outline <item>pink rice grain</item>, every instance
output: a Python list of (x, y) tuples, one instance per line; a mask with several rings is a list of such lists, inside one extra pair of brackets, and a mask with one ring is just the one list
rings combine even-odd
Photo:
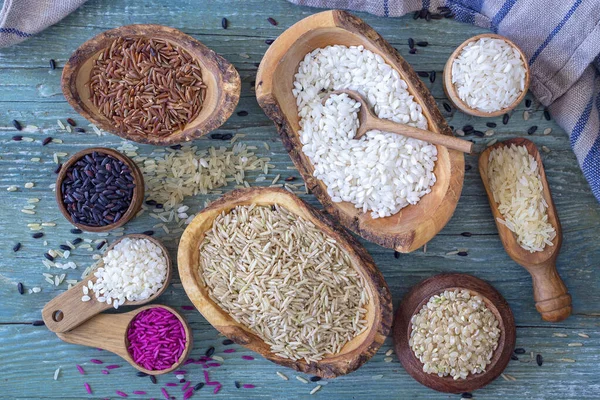
[(222, 386), (221, 384), (217, 384), (213, 392), (213, 394), (217, 394), (220, 390)]
[(173, 371), (173, 374), (176, 375), (183, 375), (187, 374), (187, 371), (185, 370), (176, 370), (178, 371)]
[(249, 384), (245, 384), (241, 386), (246, 389), (251, 389), (255, 388), (255, 385)]
[(228, 349), (226, 349), (222, 352), (225, 353), (232, 353), (236, 352), (236, 350), (232, 348)]
[(117, 390), (115, 393), (121, 397), (127, 397), (129, 396), (125, 393), (121, 391)]
[(169, 382), (165, 384), (165, 386), (170, 387), (175, 387), (179, 385), (176, 383)]
[(183, 398), (185, 400), (186, 400), (193, 396), (194, 392), (193, 388), (191, 388), (185, 392)]
[(102, 374), (108, 375), (109, 373), (109, 371), (105, 369), (106, 370), (102, 370)]
[(85, 385), (84, 386), (88, 394), (92, 394), (92, 391), (90, 386), (87, 382), (83, 384)]
[(170, 397), (167, 391), (165, 390), (167, 389), (161, 388), (161, 393), (162, 391), (163, 396), (166, 400), (170, 400)]
[(109, 369), (114, 369), (122, 367), (119, 365), (109, 365), (105, 367), (107, 368), (105, 369), (111, 370)]
[(190, 364), (195, 363), (195, 360), (191, 358), (189, 359), (188, 359), (184, 362), (183, 366), (184, 364), (184, 366)]
[(241, 357), (242, 359), (247, 360), (254, 360), (254, 357), (246, 355), (245, 355)]
[(182, 391), (186, 391), (190, 385), (192, 383), (189, 381), (182, 387)]
[(133, 391), (132, 393), (138, 395), (143, 395), (148, 394), (144, 391), (143, 391), (135, 390), (137, 391)]
[(222, 365), (218, 363), (208, 363), (207, 366), (210, 367), (219, 367)]
[(81, 375), (85, 375), (85, 371), (80, 365), (76, 365), (77, 369)]
[(103, 361), (96, 359), (90, 359), (90, 362), (96, 364), (103, 364)]

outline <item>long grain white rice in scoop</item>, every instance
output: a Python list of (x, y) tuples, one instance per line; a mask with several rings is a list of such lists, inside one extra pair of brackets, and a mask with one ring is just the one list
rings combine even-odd
[(327, 100), (325, 106), (320, 101), (331, 90), (351, 89), (361, 94), (379, 117), (427, 130), (427, 123), (420, 106), (408, 91), (406, 82), (401, 79), (397, 71), (385, 62), (382, 57), (360, 46), (349, 47), (336, 45), (314, 50), (300, 62), (292, 92), (296, 99), (300, 122), (300, 139), (303, 145), (302, 149), (315, 167), (314, 176), (323, 181), (333, 202), (350, 202), (364, 212), (370, 211), (373, 218), (390, 216), (410, 204), (416, 204), (422, 196), (430, 192), (436, 180), (433, 171), (438, 152), (435, 146), (419, 140), (373, 130), (358, 140), (354, 140), (357, 126), (357, 103), (345, 95), (334, 95)]
[(555, 227), (548, 222), (547, 203), (543, 197), (543, 186), (539, 172), (538, 162), (530, 155), (525, 146), (517, 146), (512, 144), (508, 146), (502, 146), (494, 149), (490, 152), (488, 164), (488, 178), (494, 200), (498, 205), (498, 209), (504, 218), (497, 218), (499, 222), (515, 233), (517, 240), (521, 247), (531, 252), (542, 251), (546, 245), (553, 246), (552, 240), (556, 237)]
[(454, 61), (452, 67), (452, 81), (461, 100), (465, 102), (469, 107), (486, 112), (492, 112), (500, 110), (509, 106), (515, 102), (525, 87), (525, 80), (526, 70), (521, 56), (518, 50), (502, 39), (482, 38), (466, 45)]

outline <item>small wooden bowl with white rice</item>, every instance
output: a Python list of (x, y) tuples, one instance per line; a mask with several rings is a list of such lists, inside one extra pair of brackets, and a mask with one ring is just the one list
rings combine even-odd
[[(340, 159), (313, 163), (301, 138), (302, 130), (298, 106), (303, 100), (292, 92), (298, 88), (296, 75), (310, 53), (329, 46), (360, 51), (359, 59), (366, 55), (377, 62), (386, 77), (393, 76), (395, 86), (389, 86), (405, 97), (399, 100), (389, 88), (389, 93), (371, 93), (366, 100), (383, 98), (390, 103), (407, 101), (402, 105), (404, 121), (396, 121), (425, 129), (441, 135), (453, 135), (439, 110), (433, 97), (412, 68), (385, 39), (359, 18), (339, 9), (314, 14), (298, 22), (283, 33), (270, 47), (263, 58), (257, 74), (256, 93), (259, 104), (276, 125), (285, 147), (306, 184), (333, 217), (346, 227), (368, 240), (400, 252), (410, 252), (421, 247), (434, 237), (448, 222), (454, 211), (462, 190), (464, 174), (464, 158), (462, 153), (439, 146), (406, 141), (398, 135), (369, 133), (359, 141), (355, 140), (347, 146), (364, 145), (350, 164), (342, 163), (349, 147), (342, 147), (344, 155), (333, 146), (312, 143), (311, 148), (327, 157), (332, 154)], [(407, 148), (425, 148), (438, 154), (427, 161), (437, 158), (433, 164), (427, 164), (427, 173), (413, 174), (414, 163), (410, 154), (395, 155)], [(385, 85), (379, 92), (386, 92), (388, 84), (373, 76), (371, 68), (358, 78), (366, 92), (377, 85)], [(329, 193), (337, 182), (342, 186), (353, 180), (348, 191), (358, 193), (352, 197)], [(393, 199), (392, 204), (379, 215), (370, 205), (383, 204), (384, 200)], [(331, 60), (335, 68), (353, 68), (353, 61), (344, 64), (334, 55)], [(389, 113), (378, 117), (394, 120), (399, 114), (395, 105), (388, 106)], [(335, 82), (320, 91), (320, 95), (342, 88), (344, 82)], [(364, 160), (382, 164), (380, 168), (369, 166), (357, 168)], [(409, 164), (402, 172), (397, 166), (403, 162), (402, 157), (407, 157)], [(305, 87), (306, 92), (319, 93), (319, 88)], [(393, 156), (386, 155), (392, 147), (386, 144), (396, 145)], [(419, 157), (428, 152), (418, 150), (412, 153)], [(332, 141), (345, 137), (346, 132), (339, 133)], [(330, 71), (331, 76), (346, 74), (342, 72)], [(423, 177), (427, 183), (425, 189), (421, 189)], [(343, 170), (347, 176), (339, 176), (339, 170)], [(422, 172), (424, 163), (417, 166)], [(379, 146), (378, 140), (387, 141)], [(330, 179), (328, 185), (322, 179)], [(324, 168), (327, 173), (320, 173)]]
[[(526, 56), (520, 48), (512, 41), (502, 36), (495, 34), (487, 33), (475, 36), (462, 43), (451, 55), (444, 66), (443, 77), (443, 87), (448, 98), (456, 108), (468, 114), (479, 117), (496, 117), (511, 111), (523, 100), (528, 90), (530, 81), (530, 72)], [(490, 70), (505, 79), (501, 81), (494, 77), (488, 77), (482, 72)], [(500, 46), (504, 54), (496, 53)], [(495, 49), (485, 47), (495, 45)], [(466, 55), (465, 48), (470, 51)], [(491, 57), (493, 61), (489, 63)]]
[[(382, 345), (390, 331), (392, 319), (392, 297), (384, 279), (366, 250), (360, 243), (321, 212), (313, 208), (291, 193), (279, 188), (249, 188), (229, 192), (198, 213), (182, 235), (178, 251), (178, 267), (183, 287), (191, 301), (213, 327), (236, 343), (242, 345), (275, 363), (306, 373), (326, 378), (332, 378), (352, 372), (370, 359)], [(336, 296), (343, 291), (342, 297), (353, 290), (346, 276), (338, 283), (338, 258), (332, 263), (319, 261), (319, 267), (307, 269), (322, 253), (332, 254), (345, 252), (346, 264), (361, 283), (361, 298), (368, 298), (361, 321), (364, 327), (333, 354), (326, 353), (318, 360), (295, 359), (281, 356), (259, 334), (258, 329), (250, 328), (238, 314), (250, 315), (250, 323), (264, 320), (268, 331), (291, 332), (299, 324), (310, 333), (302, 333), (302, 339), (294, 344), (284, 338), (283, 346), (310, 346), (311, 337), (323, 335), (319, 329), (325, 328), (325, 336), (337, 331), (343, 337), (349, 331), (341, 326), (347, 303)], [(314, 236), (299, 228), (304, 234), (295, 236), (291, 230), (296, 230), (298, 221), (281, 232), (274, 232), (281, 223), (260, 217), (252, 220), (249, 213), (225, 223), (218, 220), (250, 205), (270, 215), (283, 206), (289, 215), (309, 222), (320, 236), (324, 236), (329, 243), (326, 248), (320, 244), (314, 246)], [(332, 310), (336, 316), (317, 323), (316, 328), (308, 321), (322, 319), (320, 311), (301, 317), (304, 309), (313, 311), (313, 302), (321, 310), (321, 302), (302, 297), (306, 292), (322, 296), (322, 285), (328, 287), (328, 299), (322, 309)], [(218, 269), (214, 274), (220, 282), (224, 276), (228, 287), (223, 293), (215, 294), (214, 278), (207, 278), (207, 270), (215, 265)], [(297, 261), (289, 251), (297, 251), (299, 241), (316, 248), (302, 261)], [(246, 222), (260, 228), (270, 227), (270, 233), (248, 235), (240, 227)], [(203, 247), (216, 230), (219, 243), (211, 249)], [(231, 297), (237, 300), (231, 309), (231, 302), (220, 304)], [(278, 244), (286, 240), (297, 241), (284, 245), (283, 251)], [(321, 283), (295, 283), (315, 280), (315, 274)], [(266, 242), (266, 247), (256, 255), (256, 248), (261, 248)], [(287, 281), (293, 281), (297, 286), (291, 287)], [(227, 310), (237, 314), (237, 321)], [(264, 237), (264, 244), (255, 242)], [(268, 260), (281, 259), (278, 264)], [(295, 321), (286, 320), (290, 314)], [(240, 271), (247, 275), (240, 278)], [(331, 243), (337, 248), (331, 251)]]

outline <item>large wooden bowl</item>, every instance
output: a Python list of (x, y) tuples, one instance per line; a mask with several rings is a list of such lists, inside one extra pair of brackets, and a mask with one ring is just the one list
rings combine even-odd
[[(221, 126), (233, 112), (239, 100), (241, 85), (239, 74), (232, 64), (197, 40), (176, 29), (159, 25), (142, 24), (124, 26), (104, 32), (82, 44), (73, 54), (64, 66), (61, 83), (64, 96), (73, 108), (90, 121), (102, 129), (132, 141), (156, 145), (170, 145), (195, 139), (204, 135)], [(118, 37), (142, 37), (165, 40), (186, 50), (197, 60), (202, 69), (202, 77), (207, 86), (206, 97), (201, 110), (195, 118), (187, 123), (183, 130), (176, 130), (167, 136), (161, 137), (136, 133), (121, 132), (114, 123), (99, 112), (90, 99), (90, 89), (88, 83), (93, 65), (99, 54)]]
[[(284, 190), (275, 188), (253, 188), (232, 191), (210, 205), (197, 215), (182, 235), (178, 251), (178, 266), (182, 283), (188, 297), (205, 318), (218, 330), (235, 342), (242, 345), (276, 363), (296, 370), (326, 378), (331, 378), (354, 371), (373, 356), (383, 343), (390, 330), (392, 318), (392, 308), (391, 295), (383, 277), (375, 265), (371, 257), (360, 243), (329, 219), (294, 195)], [(212, 228), (213, 220), (224, 211), (227, 212), (236, 206), (249, 204), (268, 205), (279, 204), (297, 215), (309, 220), (331, 237), (348, 253), (354, 265), (364, 278), (371, 299), (367, 306), (367, 317), (369, 328), (364, 332), (346, 344), (338, 354), (327, 357), (318, 362), (295, 361), (281, 357), (271, 352), (270, 347), (257, 335), (247, 327), (237, 322), (210, 298), (200, 276), (200, 253), (199, 246), (205, 236), (205, 232)]]
[(380, 35), (360, 19), (344, 11), (335, 10), (322, 12), (306, 18), (286, 30), (268, 49), (259, 68), (256, 81), (256, 91), (258, 102), (268, 116), (273, 120), (289, 154), (308, 186), (331, 215), (340, 221), (343, 225), (366, 239), (401, 252), (410, 252), (424, 245), (442, 229), (452, 216), (461, 193), (464, 175), (464, 158), (462, 153), (437, 145), (438, 158), (434, 170), (437, 180), (430, 193), (426, 195), (415, 205), (408, 206), (390, 217), (373, 219), (369, 212), (364, 213), (348, 202), (334, 203), (328, 195), (325, 184), (313, 176), (314, 167), (309, 158), (303, 153), (299, 135), (299, 118), (295, 99), (292, 93), (294, 76), (302, 59), (314, 49), (336, 44), (349, 46), (360, 45), (379, 55), (398, 72), (416, 101), (421, 105), (430, 130), (439, 134), (452, 135), (451, 131), (438, 109), (434, 99), (410, 66)]
[[(498, 377), (504, 370), (510, 361), (516, 342), (516, 327), (512, 312), (507, 302), (498, 291), (485, 281), (466, 274), (441, 274), (429, 278), (413, 287), (409, 293), (404, 297), (399, 307), (394, 320), (393, 337), (396, 354), (406, 371), (416, 380), (426, 386), (438, 391), (452, 393), (470, 392), (483, 387)], [(486, 306), (494, 315), (498, 322), (501, 333), (497, 347), (492, 356), (491, 361), (484, 372), (476, 374), (470, 374), (464, 379), (455, 380), (450, 376), (440, 377), (436, 374), (428, 374), (423, 371), (423, 365), (409, 346), (409, 341), (412, 329), (411, 317), (417, 314), (430, 298), (445, 291), (445, 290), (464, 289), (481, 296)]]

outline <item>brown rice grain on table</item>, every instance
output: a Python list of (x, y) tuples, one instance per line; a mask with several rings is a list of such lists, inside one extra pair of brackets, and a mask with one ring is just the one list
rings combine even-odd
[(234, 319), (255, 332), (270, 346), (272, 352), (284, 358), (314, 362), (332, 354), (338, 353), (346, 343), (367, 329), (366, 308), (369, 298), (362, 275), (354, 268), (347, 253), (313, 224), (279, 206), (269, 207), (251, 205), (237, 207), (217, 217), (200, 245), (200, 276), (212, 300)]

